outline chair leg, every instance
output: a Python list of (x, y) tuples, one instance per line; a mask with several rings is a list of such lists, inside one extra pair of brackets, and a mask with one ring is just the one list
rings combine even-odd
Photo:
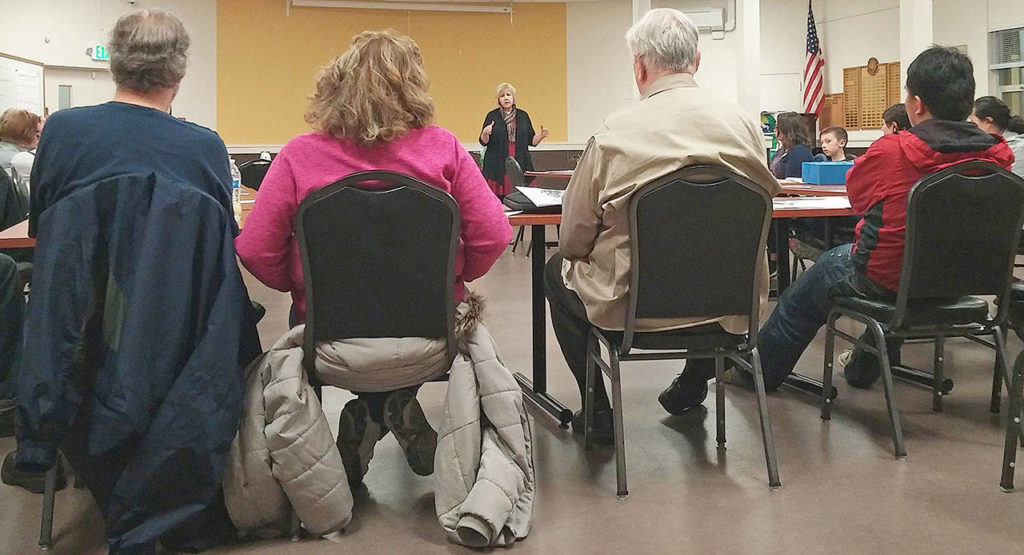
[(594, 358), (600, 355), (600, 347), (592, 337), (588, 337), (586, 368), (586, 389), (584, 403), (585, 428), (584, 432), (585, 448), (588, 451), (593, 449), (593, 427), (594, 413), (593, 409), (594, 401), (594, 394), (596, 375), (596, 364)]
[[(1012, 380), (1011, 368), (1008, 367), (1008, 359), (1005, 340), (1006, 336), (1005, 331), (998, 327), (995, 327), (993, 335), (996, 345), (998, 367), (996, 371), (997, 375), (1005, 376), (1007, 381), (1007, 390), (1010, 391)], [(1021, 445), (1024, 446), (1024, 424), (1018, 426)]]
[(829, 315), (826, 327), (823, 378), (822, 401), (820, 418), (823, 420), (830, 420), (830, 415), (832, 400), (830, 393), (832, 389), (834, 362), (835, 339), (834, 326), (839, 314), (834, 313)]
[(617, 489), (617, 496), (621, 499), (628, 495), (626, 473), (626, 467), (624, 443), (623, 410), (621, 390), (619, 359), (613, 347), (609, 351), (611, 362), (611, 382), (613, 397), (613, 416), (616, 457)]
[[(1006, 376), (1003, 370), (1004, 361), (1003, 354), (998, 337), (1000, 334), (1000, 330), (994, 330), (993, 336), (997, 343), (996, 348), (990, 404), (990, 412), (997, 415), (1000, 411), (1002, 383)], [(1005, 332), (1002, 333), (1002, 345), (1005, 345)]]
[(767, 405), (766, 392), (758, 349), (754, 348), (751, 354), (751, 360), (754, 372), (754, 381), (758, 404), (758, 408), (770, 488), (774, 489), (781, 487), (781, 485), (772, 430)]
[(1024, 353), (1020, 354), (1015, 362), (1008, 391), (1009, 399), (1006, 420), (1006, 430), (1004, 446), (1004, 454), (1000, 487), (1005, 492), (1013, 491), (1014, 485), (1014, 475), (1016, 454), (1021, 421), (1021, 408), (1022, 386), (1024, 386)]
[(933, 412), (939, 413), (943, 412), (943, 393), (941, 385), (944, 379), (944, 336), (935, 336), (934, 351), (933, 378)]
[(291, 541), (296, 542), (300, 540), (301, 536), (301, 522), (297, 514), (294, 509), (292, 509), (291, 516), (291, 522), (289, 536)]
[(896, 407), (894, 398), (895, 394), (891, 368), (888, 358), (888, 353), (883, 330), (875, 320), (869, 320), (868, 326), (875, 338), (875, 346), (881, 367), (884, 390), (887, 406), (891, 422), (895, 456), (899, 458), (905, 457), (906, 453), (898, 409)]
[(724, 363), (724, 358), (720, 356), (715, 358), (715, 371), (716, 409), (717, 431), (717, 442), (720, 447), (724, 447), (726, 442), (725, 411)]
[(59, 462), (55, 461), (54, 465), (47, 471), (45, 478), (44, 495), (41, 519), (41, 524), (39, 542), (40, 549), (47, 550), (51, 548), (53, 544), (52, 537), (52, 529), (54, 512), (55, 496), (55, 485), (58, 466)]
[(515, 254), (516, 249), (524, 237), (525, 226), (520, 226), (517, 234), (513, 243), (512, 254)]

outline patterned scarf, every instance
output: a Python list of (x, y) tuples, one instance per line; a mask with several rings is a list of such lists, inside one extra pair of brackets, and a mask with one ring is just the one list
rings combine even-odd
[(506, 125), (509, 143), (515, 143), (516, 127), (515, 119), (517, 110), (514, 104), (508, 115), (502, 110), (504, 121)]

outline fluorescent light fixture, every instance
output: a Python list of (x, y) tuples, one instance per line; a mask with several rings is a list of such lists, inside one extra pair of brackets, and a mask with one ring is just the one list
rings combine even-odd
[(496, 13), (509, 14), (513, 12), (511, 5), (505, 6), (491, 6), (459, 4), (416, 2), (368, 1), (344, 0), (291, 0), (291, 6), (302, 7), (367, 9), (429, 11), (462, 12)]

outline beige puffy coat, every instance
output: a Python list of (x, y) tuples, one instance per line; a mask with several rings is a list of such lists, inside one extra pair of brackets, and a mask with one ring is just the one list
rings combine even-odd
[(351, 520), (353, 501), (339, 452), (320, 404), (303, 371), (301, 346), (303, 326), (291, 330), (270, 349), (249, 366), (242, 416), (238, 433), (230, 448), (228, 463), (223, 480), (225, 500), (231, 520), (238, 530), (266, 535), (283, 533), (289, 529), (291, 506), (307, 530), (317, 534), (325, 534), (343, 528)]
[(505, 546), (526, 537), (530, 529), (535, 491), (531, 423), (524, 407), (522, 393), (512, 374), (502, 362), (492, 337), (481, 324), (462, 336), (460, 350), (464, 356), (457, 359), (451, 370), (445, 404), (445, 417), (440, 430), (435, 459), (435, 511), (441, 524), (453, 541), (472, 547)]

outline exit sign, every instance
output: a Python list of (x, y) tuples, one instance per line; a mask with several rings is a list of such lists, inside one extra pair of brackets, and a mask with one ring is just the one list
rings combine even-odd
[(105, 60), (109, 60), (109, 53), (106, 46), (102, 45), (97, 45), (93, 47), (92, 59), (99, 61)]

